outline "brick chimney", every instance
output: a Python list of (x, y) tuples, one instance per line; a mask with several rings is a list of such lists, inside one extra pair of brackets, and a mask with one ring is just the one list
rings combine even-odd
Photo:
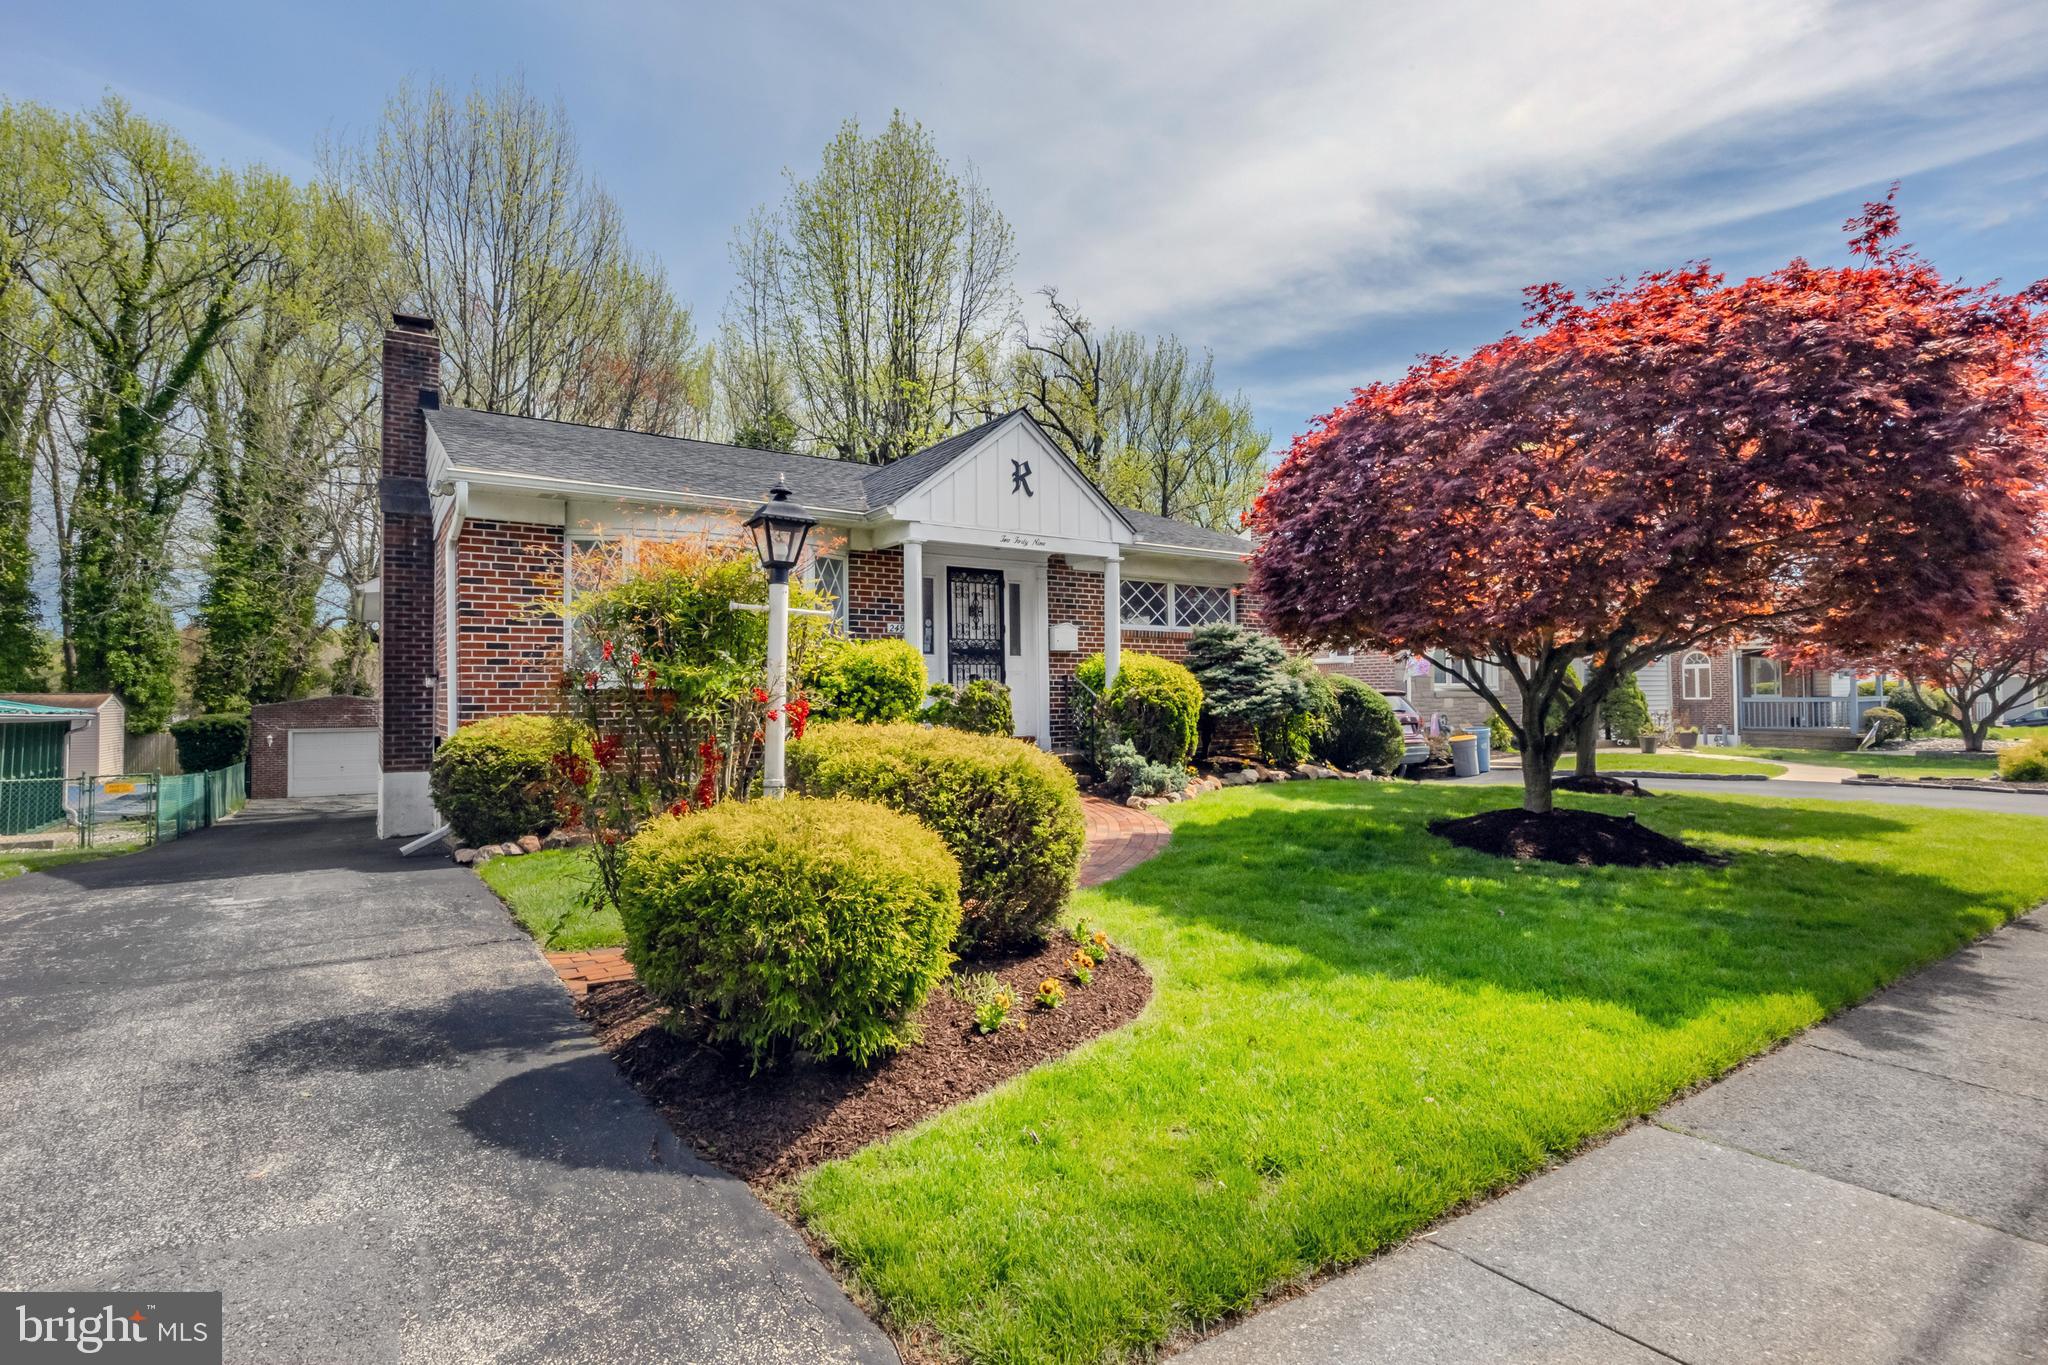
[(395, 312), (382, 340), (382, 459), (379, 491), (382, 521), (382, 617), (380, 633), (382, 724), (378, 825), (379, 837), (423, 834), (437, 824), (428, 791), (427, 772), (434, 744), (434, 677), (433, 609), (436, 573), (427, 467), (425, 410), (438, 408), (442, 355), (432, 318)]

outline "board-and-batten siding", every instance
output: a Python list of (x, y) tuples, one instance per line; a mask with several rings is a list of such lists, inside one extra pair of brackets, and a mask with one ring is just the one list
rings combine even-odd
[[(895, 504), (895, 517), (904, 521), (1085, 541), (1129, 541), (1129, 532), (1108, 509), (1099, 496), (1057, 452), (1024, 422), (1015, 422), (982, 441), (927, 486), (912, 491)], [(1030, 464), (1030, 497), (1013, 485), (1014, 460)]]

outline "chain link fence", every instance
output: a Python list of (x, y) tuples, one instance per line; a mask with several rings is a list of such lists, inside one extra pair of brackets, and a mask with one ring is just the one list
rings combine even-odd
[(138, 847), (176, 839), (217, 822), (246, 804), (246, 764), (195, 774), (128, 773), (114, 775), (0, 779), (0, 850)]

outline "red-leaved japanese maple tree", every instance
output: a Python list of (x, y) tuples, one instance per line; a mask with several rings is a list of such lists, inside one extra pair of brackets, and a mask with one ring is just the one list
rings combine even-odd
[(1957, 725), (1967, 751), (1982, 752), (1988, 732), (2004, 705), (2048, 687), (2048, 582), (2038, 578), (2025, 600), (1987, 623), (1965, 623), (1933, 640), (1900, 646), (1874, 661), (1876, 665), (1899, 675), (1916, 700)]
[(1746, 638), (1811, 643), (1859, 658), (1995, 617), (2017, 594), (2014, 570), (2048, 521), (2048, 413), (2037, 370), (2048, 336), (2048, 286), (2012, 294), (1951, 281), (1902, 245), (1889, 199), (1850, 221), (1852, 263), (1828, 268), (1801, 261), (1734, 284), (1703, 266), (1650, 274), (1579, 301), (1556, 285), (1532, 288), (1526, 329), (1462, 358), (1428, 357), (1397, 382), (1371, 384), (1296, 439), (1254, 508), (1253, 583), (1269, 626), (1300, 643), (1428, 655), (1463, 679), (1504, 717), (1524, 755), (1525, 810), (1549, 812), (1553, 763), (1617, 681), (1659, 655)]

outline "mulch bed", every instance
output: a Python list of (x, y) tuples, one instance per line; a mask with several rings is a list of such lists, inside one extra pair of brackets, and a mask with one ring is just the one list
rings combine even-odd
[[(1010, 1024), (991, 1036), (977, 1032), (969, 1007), (942, 983), (919, 1014), (922, 1041), (867, 1070), (805, 1058), (754, 1075), (729, 1052), (662, 1027), (664, 1012), (636, 982), (599, 986), (577, 1006), (624, 1074), (661, 1110), (679, 1136), (706, 1159), (763, 1189), (902, 1130), (1134, 1019), (1150, 999), (1152, 980), (1134, 958), (1113, 948), (1086, 987), (1075, 984), (1065, 965), (1076, 947), (1058, 927), (1048, 947), (1024, 956), (960, 963), (958, 971), (991, 971), (1010, 986), (1020, 1005)], [(1029, 1003), (1041, 979), (1058, 976), (1068, 988), (1064, 1005), (1049, 1012)]]
[(1563, 778), (1554, 779), (1553, 785), (1554, 789), (1584, 794), (1649, 798), (1654, 795), (1640, 786), (1637, 782), (1600, 775), (1582, 776), (1574, 774)]
[(1634, 818), (1564, 808), (1540, 815), (1512, 807), (1457, 819), (1430, 821), (1429, 831), (1464, 848), (1517, 860), (1540, 860), (1574, 865), (1652, 867), (1692, 864), (1722, 865), (1725, 860), (1639, 824)]

